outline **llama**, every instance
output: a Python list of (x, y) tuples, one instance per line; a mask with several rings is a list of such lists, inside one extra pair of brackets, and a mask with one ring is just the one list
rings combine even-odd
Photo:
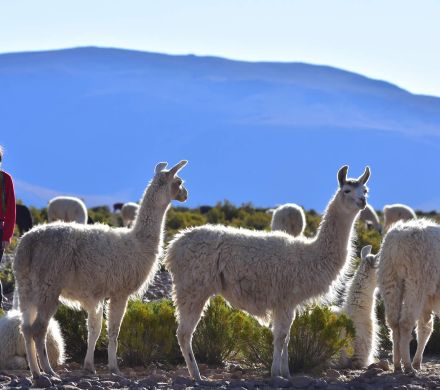
[(128, 202), (123, 205), (121, 209), (121, 215), (123, 223), (123, 226), (127, 226), (125, 227), (131, 226), (131, 225), (135, 219), (137, 213), (139, 208), (139, 204), (132, 202)]
[(47, 210), (49, 222), (59, 221), (70, 222), (75, 222), (83, 224), (86, 224), (88, 220), (88, 214), (87, 209), (83, 201), (77, 197), (63, 196), (59, 196), (54, 198), (49, 201)]
[(31, 229), (33, 226), (33, 220), (32, 215), (28, 207), (24, 205), (20, 204), (16, 204), (16, 224), (19, 230), (20, 236)]
[(378, 231), (380, 234), (382, 231), (382, 227), (378, 216), (374, 209), (371, 205), (367, 205), (367, 207), (363, 210), (361, 212), (359, 216), (359, 221), (362, 221), (367, 229), (374, 229)]
[(305, 214), (302, 208), (295, 204), (289, 203), (280, 206), (273, 210), (271, 210), (272, 212), (271, 228), (274, 232), (276, 230), (284, 231), (289, 234), (295, 237), (303, 234), (306, 226), (306, 219)]
[[(375, 311), (376, 272), (378, 256), (371, 254), (372, 245), (367, 245), (361, 249), (361, 262), (352, 279), (348, 288), (344, 302), (340, 312), (347, 314), (352, 320), (356, 332), (353, 345), (354, 353), (350, 363), (353, 368), (361, 368), (367, 366), (373, 362), (377, 347), (377, 340), (378, 328)], [(341, 360), (345, 366), (347, 364), (346, 353), (343, 351)]]
[[(0, 338), (1, 342), (0, 355), (0, 370), (26, 370), (28, 366), (26, 359), (26, 354), (24, 338), (20, 330), (21, 324), (21, 313), (14, 309), (7, 312), (4, 316), (0, 317)], [(58, 322), (52, 318), (49, 323), (47, 334), (47, 351), (49, 360), (52, 366), (56, 366), (64, 363), (65, 359), (64, 352), (64, 342)]]
[(202, 379), (192, 350), (192, 336), (210, 296), (220, 294), (232, 305), (247, 312), (266, 324), (271, 320), (274, 339), (274, 349), (271, 376), (289, 376), (288, 357), (288, 346), (290, 330), (297, 306), (306, 300), (326, 293), (342, 273), (352, 254), (353, 223), (359, 211), (366, 206), (366, 184), (370, 175), (369, 167), (358, 179), (347, 179), (348, 166), (343, 166), (338, 173), (339, 188), (328, 205), (315, 239), (293, 237), (283, 232), (266, 232), (211, 225), (191, 228), (177, 234), (168, 247), (165, 263), (173, 278), (173, 295), (178, 322), (177, 337), (190, 374), (196, 380)]
[(46, 356), (45, 337), (49, 321), (57, 309), (59, 296), (65, 301), (81, 305), (88, 312), (88, 347), (83, 368), (94, 373), (93, 352), (101, 330), (104, 299), (109, 298), (108, 315), (108, 364), (111, 372), (119, 373), (116, 355), (118, 334), (129, 296), (144, 291), (157, 268), (158, 259), (161, 254), (166, 213), (173, 199), (183, 202), (187, 199), (187, 191), (177, 174), (188, 162), (184, 160), (169, 170), (165, 170), (167, 163), (160, 163), (156, 166), (155, 175), (144, 193), (136, 220), (131, 228), (112, 228), (104, 224), (86, 225), (60, 222), (38, 226), (23, 236), (18, 246), (15, 260), (13, 264), (18, 289), (19, 305), (23, 318), (22, 330), (24, 335), (28, 361), (33, 376), (37, 378), (41, 374), (37, 359), (37, 354), (42, 370), (48, 374), (56, 376)]
[(392, 205), (388, 205), (384, 206), (383, 212), (384, 216), (384, 232), (387, 232), (391, 226), (393, 224), (400, 220), (401, 221), (405, 221), (418, 218), (417, 217), (413, 209), (408, 206), (401, 204), (394, 204)]
[[(394, 372), (401, 372), (401, 362), (406, 373), (414, 373), (421, 368), (422, 357), (424, 349), (433, 329), (432, 311), (440, 312), (440, 225), (428, 219), (419, 219), (398, 222), (391, 227), (384, 239), (379, 255), (378, 284), (384, 303), (387, 322), (392, 331)], [(411, 333), (417, 321), (417, 327), (416, 331), (418, 343), (416, 353), (411, 364), (409, 344), (412, 337)]]

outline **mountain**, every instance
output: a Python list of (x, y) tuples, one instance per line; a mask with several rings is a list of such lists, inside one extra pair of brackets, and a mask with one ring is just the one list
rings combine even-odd
[(413, 94), (389, 83), (331, 67), (297, 63), (245, 62), (212, 57), (177, 56), (117, 49), (87, 47), (43, 52), (0, 54), (0, 143), (6, 146), (4, 169), (10, 171), (16, 180), (17, 194), (25, 203), (43, 206), (51, 196), (63, 193), (82, 196), (90, 206), (116, 201), (137, 200), (152, 175), (155, 163), (166, 160), (171, 164), (186, 158), (191, 162), (182, 173), (190, 192), (189, 205), (212, 204), (225, 198), (237, 203), (249, 201), (261, 207), (289, 201), (322, 211), (336, 187), (336, 170), (347, 163), (353, 176), (359, 176), (367, 163), (372, 169), (370, 201), (377, 209), (388, 203), (401, 202), (423, 209), (440, 208), (440, 179), (437, 167), (440, 161), (440, 98)]

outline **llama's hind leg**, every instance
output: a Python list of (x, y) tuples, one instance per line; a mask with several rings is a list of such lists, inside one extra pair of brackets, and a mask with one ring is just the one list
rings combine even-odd
[(25, 308), (21, 307), (22, 313), (22, 327), (21, 327), (25, 343), (25, 347), (27, 359), (32, 375), (35, 379), (41, 375), (41, 372), (38, 364), (37, 353), (34, 340), (32, 334), (31, 328), (32, 324), (35, 320), (36, 314), (36, 308), (33, 306)]
[(271, 370), (272, 377), (277, 376), (282, 376), (286, 378), (290, 378), (290, 372), (288, 362), (288, 346), (290, 338), (290, 330), (294, 317), (294, 310), (291, 308), (281, 309), (274, 311), (273, 316), (273, 345), (274, 343), (273, 360)]
[(101, 332), (102, 328), (103, 308), (103, 304), (99, 302), (98, 306), (87, 306), (86, 308), (88, 315), (87, 323), (88, 333), (88, 338), (87, 351), (86, 356), (84, 362), (84, 369), (92, 373), (96, 373), (94, 366), (94, 353), (97, 341)]
[(109, 304), (108, 323), (108, 366), (110, 371), (117, 374), (121, 375), (121, 372), (119, 370), (117, 360), (117, 348), (118, 344), (117, 337), (118, 339), (121, 323), (126, 309), (127, 303), (127, 297), (122, 298), (124, 299), (112, 297)]
[(413, 366), (416, 370), (421, 370), (421, 365), (423, 353), (430, 336), (433, 330), (433, 319), (432, 312), (429, 307), (425, 307), (425, 309), (422, 314), (418, 321), (416, 330), (417, 336), (417, 349), (412, 362)]
[(58, 297), (54, 296), (52, 300), (46, 300), (44, 307), (40, 307), (36, 318), (31, 328), (33, 337), (35, 342), (40, 364), (44, 372), (52, 376), (58, 376), (52, 368), (48, 358), (47, 348), (46, 344), (48, 327), (50, 319), (52, 318), (56, 311), (58, 306)]
[(178, 305), (178, 321), (177, 336), (180, 347), (190, 374), (193, 379), (200, 381), (201, 377), (197, 363), (195, 359), (192, 347), (192, 338), (196, 327), (200, 319), (207, 299), (202, 299), (195, 302), (184, 301), (182, 298), (183, 304)]

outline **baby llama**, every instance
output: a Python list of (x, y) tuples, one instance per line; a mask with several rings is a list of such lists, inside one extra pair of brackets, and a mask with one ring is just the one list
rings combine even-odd
[(303, 234), (304, 230), (306, 226), (306, 219), (305, 214), (302, 208), (295, 204), (289, 203), (280, 206), (273, 210), (272, 211), (271, 229), (273, 230), (284, 231), (289, 234), (295, 237)]
[(109, 298), (108, 315), (108, 351), (109, 369), (113, 372), (119, 372), (116, 355), (118, 334), (129, 296), (145, 289), (150, 279), (155, 273), (163, 242), (163, 232), (166, 213), (172, 200), (185, 201), (187, 197), (187, 191), (177, 173), (188, 162), (182, 161), (172, 168), (165, 171), (167, 163), (160, 163), (156, 166), (155, 175), (145, 190), (137, 217), (131, 228), (112, 228), (103, 224), (87, 225), (59, 222), (38, 226), (24, 235), (19, 244), (13, 266), (17, 284), (20, 310), (23, 318), (22, 330), (24, 337), (29, 366), (34, 377), (38, 377), (41, 373), (38, 360), (44, 373), (56, 376), (47, 357), (45, 340), (49, 321), (56, 311), (60, 297), (65, 301), (78, 303), (88, 312), (88, 347), (83, 368), (94, 373), (93, 355), (95, 346), (101, 330), (104, 299)]
[[(378, 284), (384, 303), (387, 322), (392, 332), (394, 372), (401, 372), (401, 362), (406, 373), (413, 374), (420, 368), (424, 349), (433, 329), (432, 311), (439, 313), (440, 309), (440, 225), (427, 219), (399, 221), (391, 227), (384, 239), (379, 254)], [(417, 349), (411, 364), (409, 344), (412, 338), (412, 331), (417, 322)]]
[(359, 220), (362, 221), (367, 229), (374, 229), (378, 231), (380, 234), (382, 231), (382, 227), (378, 216), (374, 209), (371, 205), (367, 205), (367, 207), (363, 210), (361, 212), (359, 216)]
[(338, 173), (339, 189), (329, 203), (315, 238), (293, 237), (283, 232), (265, 232), (210, 225), (188, 229), (178, 234), (169, 245), (165, 261), (173, 279), (173, 294), (178, 322), (177, 337), (190, 374), (196, 381), (201, 379), (192, 348), (192, 336), (211, 295), (220, 294), (234, 306), (245, 311), (266, 323), (271, 320), (274, 339), (274, 349), (271, 375), (289, 377), (288, 354), (289, 334), (297, 306), (306, 300), (326, 293), (344, 270), (352, 255), (352, 239), (354, 222), (359, 211), (365, 208), (367, 189), (365, 185), (370, 175), (369, 167), (358, 179), (347, 179), (348, 166), (343, 166)]
[(345, 353), (342, 354), (342, 365), (350, 365), (354, 368), (361, 368), (367, 366), (373, 362), (377, 347), (377, 338), (378, 328), (375, 311), (376, 272), (378, 256), (371, 254), (372, 245), (369, 245), (362, 248), (361, 253), (361, 262), (353, 277), (347, 290), (346, 296), (342, 307), (340, 311), (348, 315), (352, 321), (356, 332), (353, 346), (354, 352), (350, 364), (348, 364)]

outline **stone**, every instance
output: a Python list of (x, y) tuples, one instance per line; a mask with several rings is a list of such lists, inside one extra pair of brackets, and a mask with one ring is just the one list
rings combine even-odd
[(40, 375), (35, 379), (34, 386), (37, 387), (43, 388), (47, 388), (52, 386), (52, 383), (48, 376), (44, 375)]
[(302, 375), (300, 376), (295, 376), (290, 378), (290, 381), (291, 383), (294, 387), (303, 388), (307, 387), (314, 382), (314, 379), (308, 376)]
[(91, 389), (92, 387), (92, 385), (90, 381), (86, 380), (82, 380), (77, 383), (77, 387), (81, 389)]
[(0, 375), (0, 382), (7, 382), (11, 381), (12, 378), (9, 376), (4, 375)]
[(334, 369), (328, 369), (325, 371), (325, 375), (329, 378), (333, 378), (336, 379), (340, 377), (340, 372)]
[(191, 379), (187, 377), (180, 376), (176, 376), (173, 380), (173, 385), (182, 385), (189, 386), (194, 384), (194, 381)]
[(292, 383), (287, 379), (283, 377), (279, 376), (271, 377), (269, 381), (268, 379), (268, 383), (271, 387), (280, 388), (287, 388), (292, 386)]

